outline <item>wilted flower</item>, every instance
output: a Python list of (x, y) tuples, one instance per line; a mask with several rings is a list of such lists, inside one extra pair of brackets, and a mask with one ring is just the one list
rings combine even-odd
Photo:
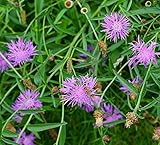
[(84, 108), (88, 108), (85, 110), (93, 110), (94, 103), (97, 99), (95, 93), (96, 92), (95, 87), (96, 83), (96, 79), (87, 75), (86, 76), (82, 76), (79, 78), (71, 77), (73, 78), (67, 78), (63, 83), (63, 88), (60, 89), (60, 90), (62, 94), (62, 103), (63, 101), (65, 105), (66, 104), (73, 106), (77, 105), (83, 108), (84, 105)]
[(119, 120), (121, 120), (123, 117), (118, 109), (111, 105), (112, 104), (107, 104), (104, 102), (102, 102), (101, 105), (101, 109), (104, 114), (103, 117), (104, 118), (103, 123), (105, 124), (113, 122)]
[(18, 41), (11, 41), (11, 43), (8, 43), (8, 52), (9, 50), (8, 57), (9, 60), (14, 66), (24, 64), (26, 62), (31, 61), (33, 56), (36, 55), (36, 52), (35, 49), (37, 47), (32, 45), (34, 44), (30, 41), (25, 41), (21, 38), (19, 38)]
[[(35, 137), (33, 133), (28, 134), (28, 136), (24, 131), (18, 142), (19, 145), (36, 145), (34, 143)], [(17, 138), (14, 138), (14, 139), (16, 143)], [(20, 132), (20, 131), (19, 130), (19, 132)]]
[[(20, 93), (20, 94), (14, 103), (13, 102), (12, 109), (14, 111), (21, 110), (36, 109), (40, 108), (42, 107), (42, 103), (38, 100), (38, 98), (40, 94), (39, 92), (31, 90), (27, 89), (29, 90), (24, 91), (26, 92)], [(21, 122), (22, 118), (21, 116), (25, 116), (24, 115), (23, 113), (19, 113), (19, 114), (15, 116), (15, 121), (16, 119), (17, 123)]]
[(157, 45), (156, 42), (151, 42), (150, 44), (146, 44), (142, 39), (141, 41), (139, 37), (138, 36), (138, 41), (133, 41), (135, 42), (131, 43), (131, 48), (133, 52), (133, 57), (130, 59), (129, 66), (133, 65), (133, 67), (137, 66), (139, 63), (144, 65), (146, 68), (150, 63), (157, 64), (157, 60), (156, 58), (159, 54), (160, 56), (160, 53), (156, 53), (154, 49), (155, 49)]
[[(138, 76), (133, 79), (132, 81), (131, 80), (128, 80), (129, 83), (132, 84), (135, 87), (135, 89), (139, 90), (140, 89), (140, 86), (142, 84), (143, 81), (142, 80), (140, 80), (140, 78)], [(122, 86), (120, 88), (120, 90), (127, 94), (127, 95), (129, 95), (130, 97), (134, 97), (133, 100), (135, 99), (136, 96), (135, 95), (133, 92), (131, 92), (126, 85), (122, 84)], [(131, 99), (132, 99), (132, 98)]]
[[(9, 66), (5, 60), (3, 59), (1, 55), (0, 56), (0, 72), (3, 72), (9, 68)], [(2, 54), (4, 53), (0, 53), (5, 57), (8, 55), (6, 53)]]
[(107, 32), (106, 33), (109, 39), (114, 41), (115, 43), (117, 40), (118, 39), (125, 39), (128, 35), (129, 32), (128, 32), (130, 24), (130, 23), (127, 17), (119, 13), (115, 12), (110, 15), (107, 15), (104, 19), (104, 23), (102, 23), (102, 27), (105, 28), (101, 31), (103, 32)]

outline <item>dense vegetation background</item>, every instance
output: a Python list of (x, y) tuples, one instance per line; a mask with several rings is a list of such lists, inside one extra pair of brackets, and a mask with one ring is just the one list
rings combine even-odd
[[(13, 139), (16, 135), (15, 131), (9, 132), (12, 130), (22, 128), (26, 126), (25, 132), (29, 133), (33, 132), (36, 137), (35, 144), (40, 145), (64, 145), (102, 145), (106, 144), (113, 145), (158, 145), (158, 141), (152, 139), (154, 128), (159, 126), (160, 108), (159, 87), (160, 89), (160, 64), (158, 59), (158, 66), (152, 65), (145, 85), (141, 102), (143, 109), (138, 114), (144, 119), (139, 119), (138, 123), (131, 126), (131, 128), (125, 128), (125, 114), (131, 111), (128, 103), (126, 94), (122, 92), (119, 88), (124, 81), (128, 85), (127, 80), (131, 80), (138, 75), (144, 80), (146, 73), (148, 69), (141, 65), (136, 67), (132, 70), (125, 66), (119, 75), (116, 73), (129, 59), (132, 54), (129, 43), (138, 38), (138, 34), (146, 42), (152, 39), (158, 43), (160, 42), (160, 0), (152, 0), (149, 2), (142, 0), (75, 0), (72, 7), (68, 8), (64, 5), (65, 1), (61, 0), (0, 0), (0, 51), (4, 52), (7, 51), (7, 44), (12, 40), (17, 40), (18, 36), (28, 40), (32, 40), (33, 44), (36, 45), (37, 54), (32, 61), (14, 69), (10, 69), (0, 74), (0, 128), (2, 129), (7, 120), (13, 113), (11, 106), (21, 91), (28, 87), (24, 81), (29, 79), (38, 89), (41, 94), (40, 99), (43, 104), (43, 108), (28, 122), (31, 111), (25, 116), (20, 124), (15, 123), (14, 119), (9, 119), (10, 125), (9, 130), (1, 131), (0, 144), (13, 144)], [(123, 120), (117, 122), (109, 128), (106, 126), (99, 128), (94, 128), (95, 119), (92, 113), (88, 113), (78, 107), (71, 107), (65, 106), (60, 102), (61, 94), (58, 90), (62, 85), (63, 80), (68, 77), (85, 75), (87, 74), (96, 77), (102, 88), (98, 95), (101, 95), (106, 87), (113, 79), (117, 75), (115, 80), (106, 92), (104, 96), (104, 100), (118, 107), (124, 117)], [(108, 40), (105, 33), (100, 31), (104, 28), (100, 27), (104, 17), (111, 12), (119, 12), (127, 16), (131, 22), (131, 26), (129, 30), (129, 36), (124, 40), (119, 40), (115, 43)], [(105, 56), (98, 44), (98, 40), (103, 40), (107, 45), (107, 50)], [(87, 8), (87, 13), (83, 14), (81, 11), (81, 7)], [(87, 51), (88, 44), (94, 48), (92, 52)], [(110, 139), (107, 143), (104, 140), (104, 135), (108, 135)], [(132, 107), (136, 105), (137, 100), (130, 101)], [(85, 54), (87, 58), (80, 57), (80, 54)], [(156, 51), (160, 51), (160, 47), (156, 47)], [(42, 124), (39, 126), (34, 126), (34, 124)], [(120, 63), (116, 60), (121, 58)], [(21, 75), (19, 77), (16, 72)]]

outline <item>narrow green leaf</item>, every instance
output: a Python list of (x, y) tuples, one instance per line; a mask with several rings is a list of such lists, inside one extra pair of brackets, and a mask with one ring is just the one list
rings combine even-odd
[(131, 15), (137, 15), (148, 14), (152, 14), (150, 13), (155, 14), (159, 14), (160, 12), (160, 8), (158, 7), (146, 7), (144, 8), (139, 9), (135, 10), (132, 10), (130, 11)]
[(57, 24), (58, 22), (64, 15), (67, 10), (68, 9), (62, 9), (57, 16), (54, 22), (54, 24)]
[(61, 134), (59, 143), (60, 145), (64, 145), (65, 144), (66, 136), (66, 126), (62, 126)]
[(129, 90), (137, 96), (138, 96), (138, 92), (132, 84), (131, 84), (119, 75), (115, 72), (114, 73), (117, 77), (121, 83), (122, 84), (126, 86)]
[(8, 130), (5, 129), (2, 134), (4, 137), (11, 137), (12, 138), (17, 137), (17, 134)]
[(153, 80), (157, 85), (160, 89), (160, 82), (154, 74), (155, 73), (151, 73), (151, 76)]
[(5, 138), (2, 138), (3, 142), (7, 143), (5, 144), (8, 145), (19, 145), (13, 141), (10, 140)]
[(32, 124), (28, 125), (27, 129), (28, 127), (28, 130), (35, 132), (45, 131), (46, 130), (59, 127), (63, 125), (66, 125), (66, 123), (47, 123), (43, 124)]

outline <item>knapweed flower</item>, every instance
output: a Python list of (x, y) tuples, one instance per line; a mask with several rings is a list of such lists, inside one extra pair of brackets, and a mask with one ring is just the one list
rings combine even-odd
[(14, 66), (24, 64), (26, 62), (31, 61), (33, 56), (36, 55), (36, 49), (35, 51), (36, 45), (35, 47), (31, 41), (25, 41), (21, 38), (18, 38), (18, 41), (11, 41), (11, 43), (8, 43), (8, 52), (9, 50), (8, 57), (9, 60)]
[[(26, 92), (20, 93), (20, 94), (14, 103), (13, 102), (12, 109), (13, 111), (22, 110), (37, 109), (38, 109), (42, 107), (42, 105), (41, 101), (38, 100), (38, 98), (40, 94), (39, 92), (31, 90), (27, 89), (29, 90), (24, 91)], [(22, 116), (26, 115), (23, 113), (18, 113), (15, 117), (16, 122), (19, 123), (21, 122), (22, 118)]]
[(104, 114), (103, 117), (103, 121), (104, 125), (108, 123), (115, 122), (113, 121), (121, 120), (123, 117), (118, 109), (111, 105), (112, 104), (107, 104), (104, 102), (102, 102), (101, 105), (101, 109)]
[(115, 12), (113, 13), (110, 14), (112, 15), (107, 15), (104, 19), (104, 23), (102, 23), (102, 27), (105, 28), (101, 31), (103, 32), (107, 32), (106, 33), (108, 37), (108, 39), (113, 40), (115, 42), (118, 40), (116, 39), (121, 39), (121, 40), (126, 38), (127, 37), (129, 32), (128, 32), (130, 24), (129, 19), (125, 16), (119, 13)]
[[(3, 59), (1, 55), (0, 56), (0, 72), (3, 72), (9, 68), (9, 66), (5, 60)], [(4, 55), (1, 51), (1, 53), (5, 58), (7, 55), (5, 52)]]
[(77, 105), (82, 108), (86, 108), (86, 112), (87, 110), (89, 111), (93, 110), (94, 103), (97, 101), (97, 98), (95, 94), (96, 92), (95, 87), (96, 83), (96, 79), (87, 75), (86, 76), (82, 76), (79, 78), (71, 77), (73, 78), (68, 78), (63, 82), (63, 86), (60, 90), (62, 94), (62, 103), (63, 101), (65, 105), (66, 104), (73, 106)]
[[(19, 145), (36, 145), (34, 143), (35, 137), (33, 133), (28, 134), (28, 136), (24, 131), (18, 142)], [(14, 138), (14, 139), (16, 143), (17, 138)], [(19, 130), (19, 132), (20, 132), (20, 131)]]
[(157, 45), (156, 42), (151, 42), (150, 44), (146, 44), (142, 39), (141, 41), (139, 37), (138, 40), (139, 41), (133, 41), (135, 42), (131, 43), (131, 48), (133, 52), (133, 56), (130, 60), (129, 65), (130, 68), (133, 64), (133, 67), (137, 66), (139, 63), (144, 65), (146, 68), (150, 63), (154, 64), (157, 64), (157, 58), (160, 54), (159, 51), (157, 54), (154, 49), (155, 49)]
[[(137, 75), (132, 81), (130, 80), (127, 81), (135, 87), (136, 90), (137, 88), (137, 92), (140, 88), (140, 85), (144, 82), (141, 80), (140, 79)], [(129, 96), (136, 97), (134, 93), (133, 95), (133, 92), (130, 91), (126, 85), (122, 84), (122, 87), (121, 85), (120, 90), (127, 94)], [(133, 100), (134, 100), (134, 99), (133, 98)]]

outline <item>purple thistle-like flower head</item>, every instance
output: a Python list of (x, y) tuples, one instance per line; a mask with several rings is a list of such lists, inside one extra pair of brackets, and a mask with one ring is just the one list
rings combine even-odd
[(8, 52), (9, 50), (8, 57), (9, 60), (14, 66), (24, 64), (26, 62), (31, 61), (33, 56), (36, 55), (36, 51), (35, 48), (37, 47), (32, 45), (34, 44), (30, 41), (25, 41), (21, 38), (19, 38), (18, 41), (11, 41), (11, 43), (8, 43)]
[(117, 12), (110, 14), (112, 15), (107, 15), (104, 19), (104, 23), (102, 23), (102, 27), (105, 28), (101, 31), (103, 32), (107, 32), (106, 33), (109, 39), (114, 41), (115, 42), (118, 40), (116, 39), (121, 39), (121, 40), (126, 38), (127, 37), (129, 32), (128, 32), (130, 24), (129, 19), (125, 16), (119, 13), (115, 13)]
[[(34, 143), (35, 137), (33, 133), (30, 133), (28, 136), (24, 131), (21, 137), (18, 142), (19, 145), (36, 145)], [(17, 139), (18, 138), (14, 138), (15, 142)], [(20, 132), (20, 131), (19, 130), (19, 132)]]
[[(143, 80), (139, 80), (141, 79), (137, 76), (131, 81), (132, 80), (128, 80), (129, 83), (133, 85), (133, 86), (138, 85), (138, 86), (143, 83)], [(132, 92), (127, 88), (127, 86), (122, 84), (122, 87), (121, 85), (120, 90), (127, 94), (127, 95), (131, 95)]]
[[(5, 60), (1, 57), (1, 54), (0, 56), (0, 72), (3, 72), (9, 68), (9, 66)], [(5, 52), (4, 54), (2, 53), (4, 56), (5, 58), (7, 55)]]
[(16, 100), (15, 103), (13, 103), (12, 107), (13, 111), (20, 110), (36, 109), (40, 108), (42, 107), (42, 103), (38, 100), (38, 98), (40, 94), (39, 92), (31, 90), (27, 89), (29, 90), (24, 91), (26, 92), (20, 93), (20, 94)]
[(67, 78), (63, 83), (63, 88), (60, 89), (62, 93), (62, 103), (63, 101), (65, 105), (66, 104), (73, 106), (77, 105), (83, 108), (83, 106), (86, 106), (86, 108), (89, 108), (85, 110), (92, 110), (93, 102), (94, 104), (95, 93), (96, 91), (94, 87), (95, 87), (96, 83), (96, 79), (87, 75), (86, 76), (82, 76), (79, 78), (71, 77), (73, 78)]
[(160, 56), (160, 53), (156, 53), (154, 49), (155, 49), (157, 44), (155, 43), (157, 42), (151, 42), (151, 43), (147, 45), (144, 41), (139, 39), (138, 41), (133, 41), (135, 42), (131, 43), (133, 52), (133, 56), (130, 60), (129, 65), (128, 63), (129, 67), (133, 65), (133, 67), (137, 66), (139, 63), (144, 65), (146, 68), (150, 63), (157, 64), (157, 58), (156, 58), (159, 54)]
[(121, 120), (123, 117), (118, 109), (114, 107), (110, 104), (106, 104), (105, 102), (102, 102), (101, 107), (102, 112), (103, 110), (104, 116), (103, 115), (104, 120), (103, 123), (105, 124), (113, 122), (119, 120)]

